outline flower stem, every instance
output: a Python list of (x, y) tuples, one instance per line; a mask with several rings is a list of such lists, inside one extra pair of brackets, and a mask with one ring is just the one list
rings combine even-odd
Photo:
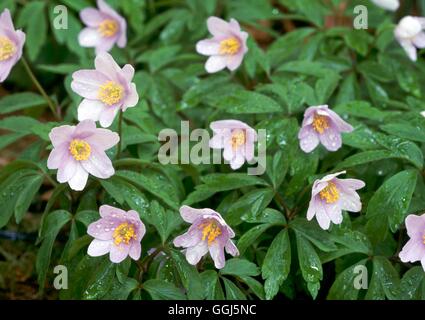
[(118, 131), (118, 132), (120, 139), (118, 143), (117, 150), (116, 159), (119, 159), (121, 153), (122, 145), (122, 127), (123, 117), (123, 113), (121, 110), (119, 113)]
[(46, 101), (49, 107), (57, 120), (59, 117), (57, 111), (53, 102), (47, 94), (46, 92), (35, 76), (30, 67), (28, 63), (24, 57), (22, 57), (21, 60), (23, 64), (25, 69), (32, 81)]

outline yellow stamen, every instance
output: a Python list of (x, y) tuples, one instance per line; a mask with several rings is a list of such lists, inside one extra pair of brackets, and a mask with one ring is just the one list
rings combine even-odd
[(4, 36), (0, 36), (0, 61), (4, 61), (9, 59), (15, 54), (16, 50), (15, 44), (8, 38)]
[(75, 139), (73, 140), (72, 140), (69, 146), (69, 150), (72, 156), (78, 161), (87, 160), (89, 157), (91, 153), (91, 149), (90, 145), (86, 142), (82, 140)]
[(315, 115), (314, 118), (312, 125), (316, 132), (317, 132), (320, 134), (322, 134), (328, 127), (329, 129), (329, 125), (327, 117), (322, 115)]
[(326, 200), (326, 203), (335, 203), (339, 198), (339, 192), (336, 186), (333, 182), (329, 182), (327, 186), (323, 189), (320, 191), (319, 195), (322, 200)]
[(208, 242), (208, 245), (211, 245), (212, 241), (213, 243), (217, 237), (222, 233), (220, 228), (214, 220), (210, 220), (210, 221), (203, 223), (199, 226), (199, 229), (203, 229), (202, 232), (202, 240), (203, 242), (206, 238)]
[(220, 42), (220, 46), (219, 50), (220, 54), (225, 54), (232, 55), (236, 54), (239, 50), (240, 48), (240, 44), (239, 40), (233, 37), (231, 37)]
[(133, 225), (126, 222), (121, 224), (115, 229), (113, 234), (114, 244), (118, 246), (119, 245), (123, 242), (128, 245), (131, 239), (137, 240), (137, 236)]
[(232, 134), (231, 141), (232, 149), (235, 150), (240, 146), (245, 144), (246, 140), (245, 132), (242, 130), (235, 130)]
[(111, 106), (117, 103), (123, 98), (124, 90), (122, 86), (113, 81), (110, 81), (100, 86), (100, 88), (98, 92), (98, 96), (99, 100), (106, 104), (106, 105)]
[(423, 238), (423, 242), (425, 245), (425, 235), (423, 235), (422, 240)]
[(104, 37), (111, 37), (115, 35), (118, 31), (119, 27), (118, 23), (114, 20), (110, 19), (105, 19), (107, 20), (102, 21), (99, 26), (98, 29), (99, 33)]

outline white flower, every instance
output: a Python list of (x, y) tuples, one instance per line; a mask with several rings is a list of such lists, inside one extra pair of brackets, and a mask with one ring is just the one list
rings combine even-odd
[(406, 16), (400, 20), (394, 31), (395, 37), (400, 44), (406, 52), (409, 57), (412, 61), (417, 61), (417, 55), (416, 48), (425, 48), (425, 34), (423, 30), (425, 29), (425, 18), (421, 17)]

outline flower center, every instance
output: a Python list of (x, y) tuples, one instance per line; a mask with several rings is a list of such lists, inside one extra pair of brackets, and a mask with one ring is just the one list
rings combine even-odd
[(113, 234), (114, 244), (118, 246), (119, 245), (124, 242), (124, 243), (128, 245), (131, 239), (137, 240), (137, 238), (134, 227), (133, 225), (126, 222), (121, 224), (115, 229)]
[(113, 81), (110, 81), (100, 86), (98, 93), (98, 97), (100, 101), (109, 106), (111, 106), (117, 103), (121, 100), (123, 96), (124, 90), (122, 86)]
[(312, 125), (315, 131), (321, 134), (328, 128), (329, 128), (329, 125), (327, 117), (322, 115), (315, 115), (314, 118)]
[(245, 144), (246, 140), (245, 133), (243, 130), (235, 130), (232, 134), (231, 141), (232, 149), (235, 150), (240, 146)]
[(4, 36), (0, 36), (0, 61), (4, 61), (9, 59), (15, 54), (16, 50), (16, 48), (13, 42), (8, 38)]
[(220, 228), (215, 221), (212, 220), (201, 224), (198, 229), (202, 229), (202, 241), (206, 240), (207, 239), (209, 245), (222, 233)]
[(102, 21), (99, 26), (98, 29), (99, 33), (104, 37), (111, 37), (115, 35), (118, 31), (119, 25), (118, 27), (118, 23), (114, 20), (110, 19), (105, 19), (107, 20)]
[(239, 50), (240, 48), (240, 44), (239, 40), (234, 37), (231, 37), (220, 42), (220, 46), (219, 50), (220, 54), (225, 54), (232, 55), (236, 54)]
[(91, 149), (90, 145), (86, 142), (82, 140), (76, 139), (75, 139), (71, 141), (69, 148), (69, 150), (73, 157), (78, 161), (87, 160), (89, 157), (91, 153)]
[(326, 200), (326, 203), (330, 203), (331, 204), (336, 202), (339, 198), (339, 192), (336, 186), (333, 182), (329, 182), (327, 186), (322, 190), (320, 191), (319, 195), (322, 200)]

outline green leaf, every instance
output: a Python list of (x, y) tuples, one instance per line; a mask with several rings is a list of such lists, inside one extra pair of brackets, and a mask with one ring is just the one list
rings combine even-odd
[[(296, 232), (297, 250), (298, 254), (298, 258), (302, 275), (304, 279), (307, 283), (310, 293), (314, 299), (316, 298), (318, 291), (320, 287), (320, 282), (323, 278), (323, 274), (322, 265), (320, 259), (315, 250), (308, 240)], [(311, 285), (311, 283), (315, 285)]]
[(13, 112), (33, 107), (41, 106), (46, 105), (45, 99), (41, 96), (37, 94), (29, 92), (22, 93), (18, 93), (6, 96), (0, 99), (0, 114), (4, 114)]
[(225, 278), (222, 278), (224, 283), (226, 295), (227, 300), (246, 300), (246, 298), (243, 292), (231, 281)]
[(140, 173), (138, 173), (131, 171), (122, 170), (116, 172), (116, 175), (125, 179), (131, 182), (157, 197), (173, 209), (178, 210), (179, 206), (179, 200), (178, 195), (176, 191), (172, 186), (168, 179), (158, 172), (148, 171), (146, 170)]
[(266, 299), (265, 298), (265, 294), (263, 285), (260, 282), (253, 278), (248, 276), (242, 276), (241, 279), (244, 283), (248, 285), (248, 286), (256, 296), (262, 300)]
[(10, 130), (11, 131), (24, 134), (32, 134), (32, 128), (35, 126), (40, 124), (41, 123), (32, 118), (23, 116), (11, 116), (0, 120), (0, 129)]
[(267, 158), (268, 162), (266, 171), (268, 176), (272, 182), (274, 189), (277, 190), (282, 183), (287, 173), (289, 165), (288, 155), (281, 150), (279, 150), (274, 154), (273, 158)]
[(16, 222), (19, 224), (32, 203), (33, 199), (38, 192), (41, 186), (44, 178), (40, 175), (36, 175), (26, 180), (25, 184), (26, 186), (20, 193), (17, 199), (16, 204), (14, 209)]
[(289, 241), (288, 231), (285, 229), (280, 232), (275, 238), (271, 244), (266, 254), (262, 267), (262, 276), (265, 281), (265, 287), (266, 299), (271, 300), (278, 292), (280, 286), (287, 277), (290, 271), (291, 257), (291, 249)]
[(256, 189), (251, 191), (247, 193), (239, 199), (230, 207), (229, 211), (225, 214), (225, 218), (228, 223), (233, 226), (242, 223), (242, 220), (253, 219), (261, 213), (269, 204), (272, 200), (275, 194), (273, 190), (269, 188), (262, 189)]
[(421, 142), (425, 142), (425, 126), (422, 119), (417, 119), (421, 121), (415, 121), (415, 123), (411, 120), (407, 121), (401, 120), (396, 122), (385, 124), (379, 127), (386, 132), (400, 137), (406, 139)]
[(213, 270), (205, 270), (201, 275), (202, 283), (204, 290), (204, 296), (205, 296), (207, 300), (224, 300), (224, 293), (221, 286), (217, 272)]
[(170, 46), (163, 46), (159, 48), (151, 50), (144, 52), (141, 56), (136, 59), (136, 62), (143, 62), (148, 63), (150, 71), (153, 73), (169, 63), (175, 60), (177, 55), (181, 49), (181, 45), (172, 45)]
[(371, 106), (370, 102), (358, 100), (356, 101), (351, 101), (340, 104), (335, 107), (334, 110), (336, 112), (341, 116), (348, 115), (360, 118), (378, 121), (383, 122), (385, 118), (394, 113), (387, 112)]
[(356, 300), (359, 294), (360, 290), (356, 289), (354, 285), (356, 277), (360, 276), (358, 273), (354, 272), (356, 267), (361, 265), (365, 266), (367, 260), (364, 259), (348, 268), (343, 271), (337, 276), (335, 281), (331, 287), (328, 294), (327, 299), (332, 300)]
[(54, 242), (58, 234), (62, 227), (70, 221), (72, 217), (70, 213), (64, 210), (57, 210), (59, 211), (54, 211), (48, 214), (46, 218), (44, 219), (43, 224), (40, 230), (40, 240), (42, 240), (41, 246), (37, 254), (36, 263), (36, 268), (38, 275), (38, 282), (40, 287), (40, 291), (44, 289), (46, 275), (50, 263), (50, 259), (52, 252)]
[(417, 176), (417, 172), (414, 170), (406, 170), (398, 173), (385, 181), (372, 197), (369, 202), (367, 209), (367, 217), (370, 218), (374, 216), (388, 217), (388, 222), (391, 230), (394, 232), (399, 228), (400, 224), (404, 221), (407, 214), (411, 199), (416, 186)]
[(161, 237), (162, 243), (165, 243), (172, 231), (174, 231), (183, 221), (178, 213), (174, 211), (168, 210), (167, 211), (155, 201), (153, 201), (150, 206), (150, 210), (148, 210), (144, 213), (144, 217), (147, 222), (154, 225)]
[(11, 217), (15, 211), (15, 207), (22, 205), (17, 203), (18, 200), (21, 196), (21, 192), (27, 188), (28, 182), (33, 180), (34, 176), (39, 176), (39, 172), (31, 169), (21, 169), (10, 175), (6, 179), (0, 183), (0, 228), (4, 227), (9, 221)]
[(230, 275), (242, 277), (245, 276), (256, 276), (260, 274), (260, 271), (258, 267), (253, 263), (247, 260), (243, 259), (236, 258), (232, 258), (232, 259), (226, 261), (225, 267), (224, 268), (220, 270), (220, 274), (225, 275)]
[(341, 78), (336, 72), (331, 72), (325, 77), (320, 79), (316, 82), (315, 89), (316, 95), (318, 100), (317, 103), (319, 105), (326, 104), (336, 89), (338, 85)]
[(272, 226), (271, 224), (262, 224), (254, 227), (245, 232), (240, 238), (237, 246), (241, 255), (243, 255), (247, 248), (253, 244), (264, 232)]
[(318, 225), (310, 222), (305, 219), (297, 218), (291, 221), (290, 226), (292, 228), (298, 233), (303, 236), (307, 239), (319, 249), (325, 252), (330, 252), (336, 250), (337, 248), (329, 233), (320, 228)]
[(345, 33), (344, 34), (344, 39), (348, 47), (350, 47), (363, 56), (366, 56), (368, 52), (369, 46), (370, 45), (372, 41), (372, 37), (364, 30), (351, 30)]
[(31, 1), (25, 8), (31, 13), (25, 23), (26, 27), (26, 47), (28, 54), (30, 60), (33, 61), (37, 58), (46, 40), (47, 34), (47, 26), (45, 12), (45, 1)]
[(255, 92), (244, 90), (239, 90), (224, 96), (218, 100), (216, 105), (218, 109), (222, 109), (229, 113), (236, 114), (253, 114), (266, 113), (281, 112), (282, 110), (281, 106), (274, 100), (262, 94)]
[(424, 279), (424, 272), (421, 266), (415, 266), (408, 270), (403, 276), (400, 282), (399, 291), (399, 300), (421, 300), (422, 296), (420, 294), (420, 288), (423, 287)]
[(173, 259), (175, 267), (179, 275), (183, 285), (186, 289), (188, 298), (192, 300), (199, 300), (204, 298), (203, 294), (202, 283), (201, 278), (197, 270), (194, 266), (189, 264), (183, 254), (176, 250), (170, 250), (171, 258)]
[(400, 285), (400, 281), (398, 273), (390, 262), (386, 257), (378, 256), (373, 258), (373, 267), (374, 273), (378, 278), (382, 287), (386, 297), (391, 300), (397, 299), (398, 289)]
[(186, 296), (182, 292), (182, 291), (170, 283), (162, 280), (151, 279), (143, 283), (143, 289), (147, 291), (151, 295), (152, 299), (157, 300), (186, 300)]
[(279, 71), (291, 72), (311, 76), (315, 76), (320, 78), (325, 77), (329, 74), (334, 72), (333, 70), (328, 68), (325, 64), (319, 62), (315, 62), (306, 60), (304, 61), (294, 61), (288, 62), (279, 67), (278, 70)]
[(228, 173), (230, 174), (213, 173), (202, 177), (201, 179), (204, 184), (199, 185), (195, 187), (195, 191), (188, 195), (187, 199), (184, 202), (184, 204), (190, 205), (204, 200), (209, 198), (218, 192), (226, 191), (257, 185), (268, 185), (265, 181), (258, 177), (254, 176), (250, 176), (246, 174), (242, 173)]

